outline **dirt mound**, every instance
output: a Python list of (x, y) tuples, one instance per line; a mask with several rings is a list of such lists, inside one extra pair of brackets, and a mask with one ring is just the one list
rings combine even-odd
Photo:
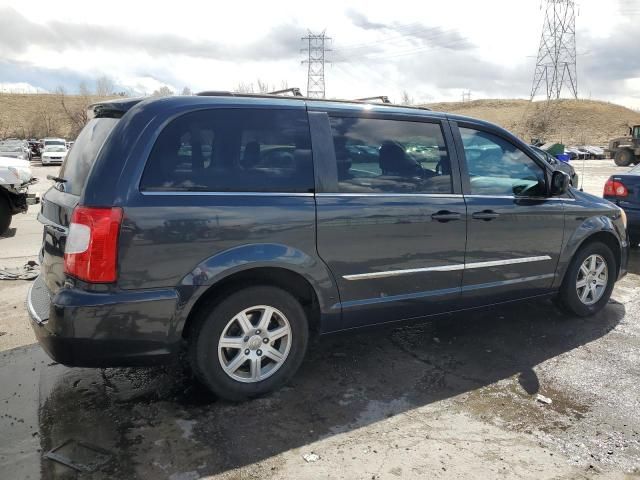
[(106, 98), (89, 95), (29, 94), (0, 93), (0, 139), (8, 137), (31, 138), (42, 138), (48, 136), (59, 136), (69, 139), (75, 138), (84, 119), (82, 113), (89, 105)]
[(600, 101), (586, 100), (565, 100), (532, 102), (516, 99), (510, 100), (489, 99), (466, 102), (449, 102), (425, 105), (434, 110), (465, 115), (493, 122), (513, 132), (528, 142), (533, 138), (539, 138), (548, 141), (555, 141), (567, 144), (585, 144), (606, 145), (609, 139), (625, 135), (629, 125), (640, 124), (640, 113), (619, 105)]

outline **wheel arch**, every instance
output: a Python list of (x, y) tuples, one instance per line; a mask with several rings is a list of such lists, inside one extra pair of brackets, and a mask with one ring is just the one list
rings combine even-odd
[(608, 246), (611, 250), (614, 256), (616, 263), (616, 279), (619, 275), (622, 261), (622, 249), (619, 238), (612, 229), (602, 229), (593, 231), (586, 235), (578, 238), (572, 238), (567, 246), (571, 251), (563, 260), (561, 274), (558, 278), (557, 286), (559, 287), (562, 283), (570, 262), (580, 250), (590, 243), (600, 242)]
[(183, 338), (188, 338), (192, 327), (198, 317), (212, 307), (223, 298), (232, 292), (252, 286), (263, 285), (275, 286), (282, 289), (293, 295), (301, 304), (307, 315), (310, 331), (317, 331), (321, 330), (320, 321), (321, 314), (317, 293), (309, 281), (303, 275), (282, 267), (255, 267), (242, 270), (229, 275), (207, 288), (195, 301), (184, 321), (182, 332)]
[(178, 289), (181, 299), (181, 304), (177, 326), (183, 337), (188, 336), (193, 321), (204, 309), (209, 308), (228, 293), (244, 287), (259, 285), (273, 285), (291, 293), (300, 301), (308, 315), (311, 329), (317, 331), (327, 331), (337, 329), (341, 318), (341, 311), (337, 287), (326, 265), (318, 258), (284, 245), (271, 244), (246, 245), (222, 252), (200, 263), (183, 279)]

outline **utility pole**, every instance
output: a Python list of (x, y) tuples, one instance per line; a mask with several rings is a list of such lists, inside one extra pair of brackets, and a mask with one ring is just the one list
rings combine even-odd
[(325, 98), (325, 77), (324, 73), (325, 61), (325, 53), (330, 50), (324, 44), (332, 39), (326, 36), (324, 31), (319, 34), (314, 34), (308, 31), (308, 35), (301, 39), (308, 45), (300, 51), (309, 53), (307, 59), (301, 62), (308, 65), (308, 73), (307, 96), (311, 98)]
[(464, 92), (463, 90), (462, 95), (462, 103), (469, 102), (471, 99), (471, 93), (470, 91)]
[(546, 88), (547, 100), (560, 98), (563, 87), (568, 88), (572, 96), (577, 99), (576, 47), (575, 30), (575, 0), (546, 0), (545, 15), (531, 92), (531, 101), (541, 88)]

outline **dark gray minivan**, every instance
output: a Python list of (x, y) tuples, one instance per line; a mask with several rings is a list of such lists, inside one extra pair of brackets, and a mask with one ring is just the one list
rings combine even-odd
[(29, 312), (39, 341), (52, 358), (66, 365), (95, 367), (145, 365), (170, 361), (185, 347), (196, 376), (221, 397), (237, 400), (268, 392), (291, 377), (302, 362), (310, 333), (327, 333), (525, 299), (551, 297), (572, 315), (590, 315), (605, 307), (616, 280), (626, 273), (628, 246), (624, 212), (612, 203), (569, 187), (569, 176), (544, 164), (526, 144), (496, 125), (464, 117), (399, 106), (280, 97), (219, 95), (112, 101), (94, 105), (94, 117), (80, 134), (51, 189), (44, 195), (39, 219), (44, 225), (41, 273), (28, 295)]

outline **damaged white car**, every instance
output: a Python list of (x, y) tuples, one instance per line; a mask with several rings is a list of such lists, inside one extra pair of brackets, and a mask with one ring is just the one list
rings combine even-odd
[(28, 194), (28, 186), (34, 183), (38, 180), (33, 177), (29, 161), (21, 159), (0, 156), (0, 236), (8, 230), (11, 223), (12, 216), (16, 214), (26, 212), (29, 204), (33, 204), (38, 203), (38, 197), (34, 194)]

